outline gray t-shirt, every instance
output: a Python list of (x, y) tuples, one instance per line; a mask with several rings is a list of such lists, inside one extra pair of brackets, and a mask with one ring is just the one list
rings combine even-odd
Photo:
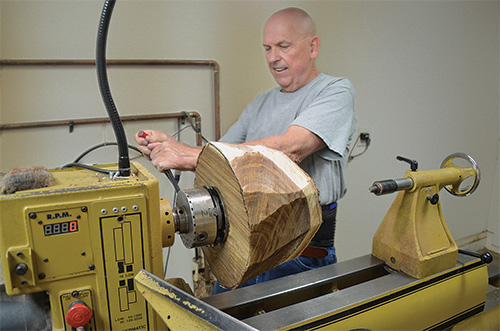
[(354, 95), (353, 88), (349, 80), (330, 76), (320, 73), (316, 78), (295, 92), (285, 93), (278, 87), (260, 95), (247, 106), (238, 120), (219, 141), (230, 143), (242, 143), (261, 139), (274, 135), (284, 134), (290, 125), (295, 125), (303, 127), (320, 137), (328, 146), (309, 156), (300, 163), (300, 167), (313, 179), (319, 191), (319, 198), (322, 205), (333, 203), (343, 197), (346, 191), (344, 176), (344, 170), (348, 154), (348, 146), (351, 136), (355, 132), (356, 120), (354, 116)]

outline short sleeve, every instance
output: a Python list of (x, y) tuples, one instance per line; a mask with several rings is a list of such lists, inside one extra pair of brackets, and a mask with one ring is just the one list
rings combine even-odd
[(303, 127), (319, 136), (324, 141), (328, 148), (342, 156), (344, 155), (350, 139), (355, 130), (356, 124), (354, 113), (354, 92), (350, 81), (344, 78), (330, 82), (298, 116), (291, 125), (295, 125)]

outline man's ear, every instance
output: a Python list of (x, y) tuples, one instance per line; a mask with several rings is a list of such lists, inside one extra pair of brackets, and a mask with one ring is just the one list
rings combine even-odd
[(311, 56), (311, 58), (315, 59), (318, 56), (320, 47), (320, 38), (317, 36), (313, 36), (310, 42)]

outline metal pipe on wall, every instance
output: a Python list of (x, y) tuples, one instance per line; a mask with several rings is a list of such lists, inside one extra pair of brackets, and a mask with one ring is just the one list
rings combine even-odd
[[(100, 118), (92, 118), (72, 120), (58, 120), (52, 121), (30, 122), (23, 123), (1, 124), (0, 127), (0, 131), (5, 130), (25, 129), (58, 126), (68, 126), (71, 133), (76, 125), (86, 125), (91, 124), (110, 123), (109, 118), (105, 117)], [(187, 115), (193, 117), (195, 120), (196, 141), (198, 146), (202, 146), (201, 119), (200, 113), (194, 112), (179, 112), (177, 113), (154, 114), (146, 115), (139, 115), (121, 116), (121, 122), (156, 120), (169, 119), (185, 119)]]
[[(208, 66), (213, 68), (214, 74), (213, 80), (214, 88), (214, 106), (215, 140), (220, 139), (220, 81), (219, 74), (220, 68), (218, 62), (214, 60), (106, 60), (107, 65), (116, 66)], [(95, 60), (0, 60), (0, 68), (4, 66), (95, 66)], [(34, 127), (35, 123), (27, 123), (27, 126), (22, 123), (14, 124), (6, 124), (0, 125), (0, 130), (16, 129)], [(40, 126), (69, 125), (69, 121), (51, 121), (53, 122), (38, 122)], [(76, 124), (91, 124), (84, 121), (98, 121), (92, 123), (101, 123), (101, 119), (91, 119), (87, 120), (76, 120), (72, 122)], [(129, 118), (129, 120), (140, 120), (134, 118), (142, 116), (127, 116), (121, 117), (122, 119)], [(149, 117), (146, 119), (159, 119), (150, 117), (156, 115), (141, 115)], [(199, 138), (201, 143), (201, 132), (197, 138), (197, 142)], [(199, 119), (200, 115), (196, 113), (195, 118)], [(54, 124), (57, 122), (63, 122), (63, 124)], [(180, 118), (177, 113), (176, 118)], [(169, 114), (157, 115), (164, 116)], [(48, 125), (43, 124), (48, 123)]]

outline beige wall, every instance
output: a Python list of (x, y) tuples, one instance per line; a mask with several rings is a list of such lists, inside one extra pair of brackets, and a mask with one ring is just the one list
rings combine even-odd
[[(369, 194), (367, 189), (374, 180), (402, 177), (408, 167), (394, 158), (399, 155), (417, 159), (421, 170), (438, 168), (445, 157), (454, 152), (468, 153), (476, 159), (481, 169), (482, 182), (476, 193), (467, 198), (456, 198), (443, 191), (441, 201), (447, 223), (454, 238), (463, 245), (482, 238), (481, 243), (499, 251), (499, 113), (499, 1), (178, 1), (118, 0), (113, 14), (107, 45), (109, 59), (215, 59), (221, 66), (221, 124), (223, 134), (237, 118), (247, 103), (259, 93), (273, 87), (274, 83), (266, 67), (261, 45), (262, 22), (275, 10), (289, 6), (298, 6), (307, 10), (315, 20), (323, 44), (318, 65), (324, 73), (350, 78), (356, 89), (356, 111), (359, 128), (370, 129), (373, 143), (366, 153), (352, 161), (347, 168), (348, 195), (340, 202), (336, 243), (340, 261), (371, 252), (372, 237), (395, 195), (376, 197)], [(0, 55), (2, 59), (94, 59), (98, 21), (104, 0), (42, 1), (1, 0), (1, 40)], [(1, 124), (106, 116), (92, 68), (4, 68), (0, 72)], [(204, 134), (210, 139), (214, 138), (213, 126), (212, 71), (206, 68), (119, 69), (109, 68), (111, 89), (121, 115), (128, 115), (195, 110), (202, 114)], [(10, 168), (31, 165), (60, 166), (70, 161), (87, 148), (103, 141), (115, 141), (111, 128), (98, 125), (78, 128), (71, 134), (64, 128), (0, 132), (0, 172), (8, 172)], [(189, 278), (191, 265), (189, 253), (177, 244), (168, 271)], [(160, 128), (171, 133), (176, 130), (175, 122), (126, 124), (126, 130), (131, 142), (133, 133), (146, 127)], [(115, 149), (90, 155), (86, 162), (115, 162)], [(170, 184), (159, 175), (165, 195), (170, 195)], [(183, 141), (192, 142), (192, 132), (187, 130), (182, 133)], [(192, 177), (187, 176), (181, 184), (190, 188)]]

